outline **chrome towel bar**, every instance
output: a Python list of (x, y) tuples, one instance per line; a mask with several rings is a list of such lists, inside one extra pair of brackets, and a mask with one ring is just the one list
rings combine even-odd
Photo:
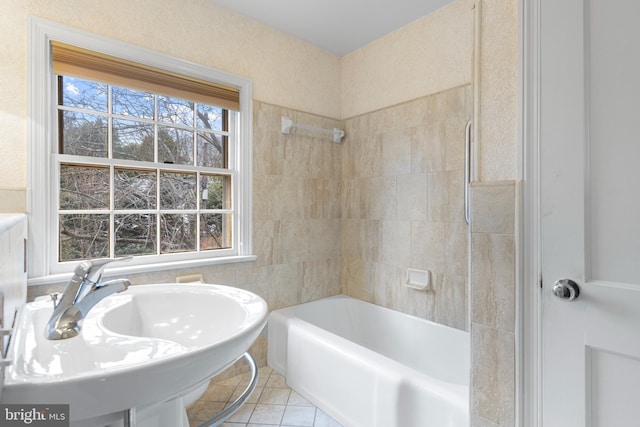
[(290, 134), (291, 129), (295, 128), (304, 129), (309, 131), (321, 133), (329, 135), (333, 137), (333, 143), (341, 143), (345, 135), (344, 131), (336, 128), (332, 129), (326, 129), (294, 122), (290, 119), (286, 117), (281, 117), (282, 123), (281, 132), (284, 134)]

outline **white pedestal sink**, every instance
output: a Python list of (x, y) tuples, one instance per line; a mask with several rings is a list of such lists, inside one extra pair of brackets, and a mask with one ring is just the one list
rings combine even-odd
[(121, 423), (123, 411), (136, 407), (136, 413), (151, 417), (156, 404), (179, 399), (190, 389), (222, 371), (246, 352), (266, 323), (267, 306), (263, 299), (250, 292), (226, 286), (194, 284), (133, 285), (125, 292), (107, 297), (93, 308), (85, 319), (79, 336), (63, 340), (51, 341), (44, 337), (45, 326), (54, 307), (50, 301), (27, 303), (19, 312), (8, 356), (14, 362), (6, 371), (2, 404), (70, 404), (71, 425), (101, 426)]

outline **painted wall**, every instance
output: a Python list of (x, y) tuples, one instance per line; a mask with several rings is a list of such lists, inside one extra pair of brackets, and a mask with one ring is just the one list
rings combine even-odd
[(473, 0), (456, 0), (451, 4), (413, 22), (347, 55), (342, 58), (342, 110), (344, 119), (350, 118), (465, 84), (471, 82), (473, 37)]
[(341, 74), (341, 61), (337, 56), (220, 7), (207, 0), (187, 0), (177, 2), (173, 0), (136, 1), (112, 0), (107, 8), (102, 0), (62, 0), (53, 2), (48, 0), (21, 0), (3, 3), (0, 18), (0, 54), (4, 58), (0, 63), (0, 195), (3, 199), (0, 212), (25, 211), (25, 190), (27, 183), (27, 56), (29, 16), (36, 16), (226, 71), (251, 78), (254, 84), (254, 99), (337, 119), (341, 118), (340, 82)]
[(518, 113), (519, 109), (518, 88), (518, 57), (519, 53), (518, 22), (518, 0), (481, 0), (480, 82), (479, 131), (480, 157), (477, 161), (480, 181), (496, 181), (517, 179), (518, 170)]

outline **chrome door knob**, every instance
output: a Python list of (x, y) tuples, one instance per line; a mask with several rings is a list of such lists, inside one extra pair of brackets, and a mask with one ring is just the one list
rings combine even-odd
[(577, 283), (569, 279), (562, 279), (557, 281), (556, 281), (553, 287), (553, 294), (558, 297), (564, 300), (568, 301), (572, 301), (578, 298), (580, 291), (579, 287)]

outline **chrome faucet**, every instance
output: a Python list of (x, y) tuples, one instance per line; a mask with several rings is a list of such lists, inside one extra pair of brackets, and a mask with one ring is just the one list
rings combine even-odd
[(128, 261), (133, 257), (124, 257), (126, 258), (90, 260), (84, 261), (77, 266), (71, 279), (65, 288), (60, 299), (57, 303), (54, 296), (54, 310), (46, 326), (45, 335), (48, 340), (57, 340), (70, 338), (78, 335), (80, 331), (80, 323), (95, 304), (111, 294), (125, 291), (131, 283), (126, 279), (117, 279), (105, 282), (101, 282), (104, 267), (109, 263), (116, 261)]

